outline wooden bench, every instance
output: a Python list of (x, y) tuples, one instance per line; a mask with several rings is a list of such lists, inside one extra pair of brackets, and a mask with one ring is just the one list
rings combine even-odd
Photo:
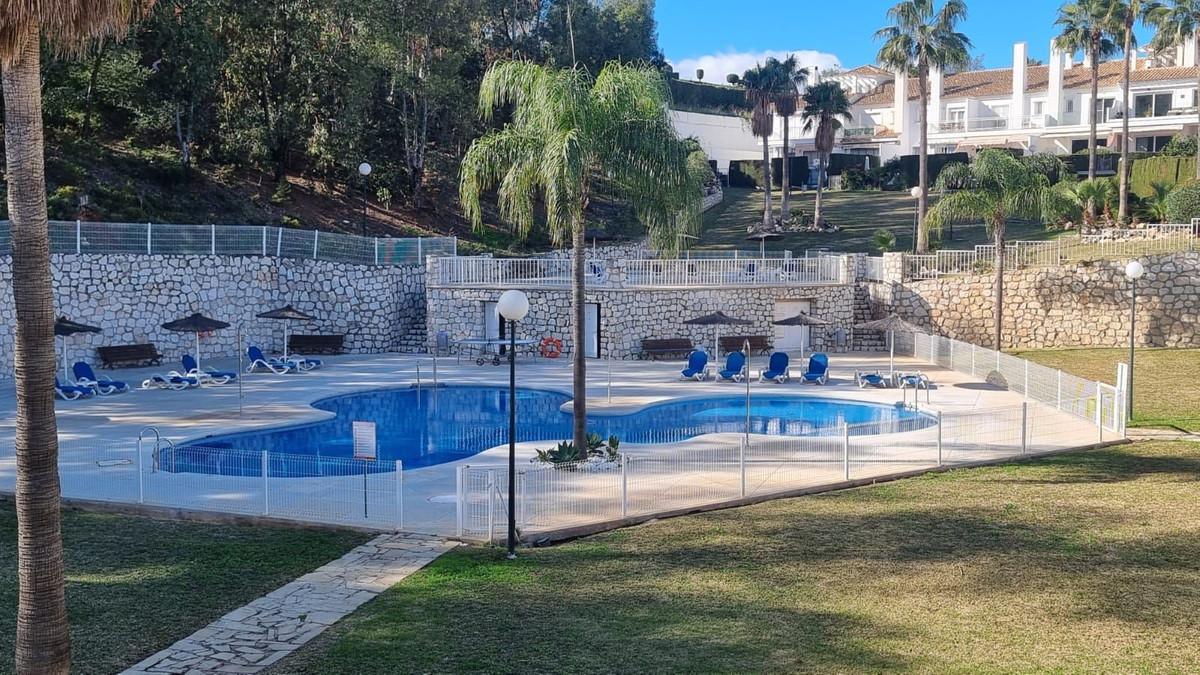
[(344, 350), (344, 335), (317, 335), (291, 334), (288, 340), (289, 351), (301, 354), (341, 354)]
[(112, 368), (118, 365), (134, 365), (147, 366), (160, 364), (163, 357), (157, 350), (154, 344), (144, 344), (101, 346), (96, 349), (102, 368)]
[(766, 336), (721, 336), (718, 341), (719, 347), (723, 353), (729, 353), (735, 351), (741, 351), (748, 339), (751, 353), (768, 354), (771, 352), (771, 346), (770, 339)]
[(641, 340), (641, 347), (640, 358), (645, 359), (652, 359), (658, 357), (667, 357), (674, 356), (685, 357), (693, 351), (694, 347), (690, 338), (646, 338)]

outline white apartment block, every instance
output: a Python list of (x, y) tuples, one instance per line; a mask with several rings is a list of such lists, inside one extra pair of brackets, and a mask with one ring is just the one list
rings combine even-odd
[[(1122, 116), (1129, 114), (1129, 149), (1144, 152), (1159, 151), (1176, 133), (1194, 134), (1199, 123), (1195, 90), (1200, 73), (1195, 42), (1165, 53), (1137, 54), (1130, 77), (1130, 111), (1124, 110), (1121, 84), (1122, 60), (1100, 63), (1098, 96), (1091, 100), (1089, 65), (1052, 46), (1048, 65), (1027, 65), (1026, 43), (1014, 44), (1012, 67), (944, 74), (934, 71), (929, 78), (929, 153), (973, 152), (990, 147), (1010, 148), (1025, 153), (1072, 154), (1086, 147), (1089, 130), (1087, 110), (1094, 106), (1098, 121), (1098, 144), (1117, 150), (1121, 141)], [(839, 136), (837, 152), (878, 156), (882, 160), (918, 153), (920, 108), (917, 78), (899, 76), (871, 65), (825, 77), (839, 82), (851, 97), (853, 117)], [(729, 161), (762, 158), (761, 140), (751, 136), (748, 125), (738, 117), (673, 112), (680, 135), (697, 137), (723, 173), (728, 171)], [(812, 133), (804, 133), (799, 115), (791, 119), (789, 145), (794, 156), (815, 156)], [(775, 131), (768, 144), (773, 157), (782, 156), (782, 120), (776, 117)]]

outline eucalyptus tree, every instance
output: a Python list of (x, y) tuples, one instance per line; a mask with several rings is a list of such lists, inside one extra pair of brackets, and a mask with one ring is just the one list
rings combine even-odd
[[(1142, 13), (1143, 21), (1156, 31), (1149, 45), (1156, 50), (1172, 48), (1181, 45), (1189, 39), (1196, 39), (1200, 45), (1200, 0), (1161, 0), (1143, 3)], [(1200, 125), (1197, 125), (1197, 148), (1196, 177), (1200, 180)], [(1200, 92), (1200, 76), (1198, 76), (1197, 91)], [(1196, 100), (1200, 100), (1199, 92)]]
[(761, 229), (767, 231), (774, 229), (772, 202), (772, 176), (769, 147), (769, 139), (774, 130), (774, 105), (777, 98), (785, 88), (777, 60), (772, 57), (764, 64), (758, 64), (744, 73), (740, 81), (744, 88), (747, 101), (752, 108), (749, 114), (752, 134), (756, 137), (761, 138), (763, 155), (762, 166), (764, 201)]
[(1051, 222), (1071, 213), (1074, 203), (1063, 184), (1053, 187), (1045, 175), (1001, 149), (984, 149), (970, 165), (957, 163), (946, 166), (939, 175), (936, 188), (942, 195), (929, 214), (930, 228), (939, 231), (945, 224), (965, 221), (984, 222), (994, 241), (994, 349), (1002, 349), (1003, 292), (1005, 257), (1005, 233), (1007, 221), (1011, 219)]
[(54, 302), (50, 264), (44, 158), (41, 65), (42, 43), (61, 53), (79, 53), (108, 37), (120, 35), (153, 3), (133, 0), (43, 0), (39, 2), (7, 2), (0, 6), (0, 68), (2, 72), (7, 199), (11, 226), (12, 300), (16, 316), (14, 367), (17, 417), (14, 442), (17, 460), (15, 495), (17, 522), (18, 591), (15, 663), (17, 673), (66, 673), (70, 670), (70, 643), (65, 598), (57, 431), (53, 383), (55, 375)]
[(537, 199), (544, 203), (544, 225), (555, 242), (572, 242), (573, 378), (573, 439), (576, 448), (586, 448), (585, 283), (585, 214), (596, 181), (601, 178), (631, 204), (655, 245), (673, 251), (679, 233), (694, 229), (699, 220), (704, 180), (710, 169), (703, 159), (689, 161), (690, 145), (678, 139), (667, 113), (669, 92), (659, 71), (610, 61), (594, 79), (581, 68), (555, 69), (523, 61), (503, 61), (490, 66), (480, 85), (479, 110), (485, 122), (494, 122), (498, 110), (507, 111), (507, 123), (475, 140), (466, 153), (461, 165), (460, 196), (465, 212), (477, 229), (483, 225), (481, 198), (495, 188), (501, 216), (526, 234), (536, 226)]
[(814, 223), (820, 225), (823, 221), (822, 207), (823, 186), (829, 156), (834, 146), (837, 130), (850, 120), (852, 115), (850, 103), (845, 92), (837, 82), (825, 81), (808, 88), (803, 97), (805, 106), (801, 112), (804, 131), (814, 131), (814, 143), (819, 155), (818, 162), (817, 187), (814, 211)]
[[(1088, 180), (1094, 180), (1096, 176), (1097, 121), (1099, 65), (1101, 60), (1113, 56), (1118, 49), (1112, 38), (1119, 29), (1122, 20), (1115, 9), (1113, 0), (1079, 0), (1061, 6), (1055, 25), (1061, 29), (1054, 41), (1057, 47), (1070, 53), (1081, 52), (1087, 55), (1090, 67), (1091, 105), (1088, 114), (1089, 131), (1088, 146)], [(1094, 215), (1094, 206), (1088, 206), (1089, 213)]]
[(887, 17), (892, 23), (876, 32), (875, 39), (884, 41), (876, 57), (880, 64), (896, 72), (898, 77), (907, 77), (912, 71), (916, 74), (920, 101), (918, 182), (921, 192), (918, 201), (918, 224), (915, 248), (917, 253), (926, 253), (929, 247), (928, 228), (924, 225), (928, 206), (928, 118), (930, 69), (935, 68), (943, 71), (965, 67), (970, 60), (969, 51), (971, 43), (967, 36), (956, 30), (957, 25), (966, 18), (967, 8), (964, 0), (947, 0), (939, 8), (933, 0), (904, 0), (888, 10)]
[(776, 69), (780, 87), (774, 98), (774, 107), (776, 112), (783, 120), (783, 141), (781, 183), (782, 187), (781, 206), (781, 217), (785, 222), (790, 216), (790, 142), (789, 138), (790, 126), (790, 118), (796, 114), (801, 98), (801, 92), (807, 81), (809, 73), (807, 69), (799, 66), (795, 55), (789, 55), (786, 59), (769, 64)]

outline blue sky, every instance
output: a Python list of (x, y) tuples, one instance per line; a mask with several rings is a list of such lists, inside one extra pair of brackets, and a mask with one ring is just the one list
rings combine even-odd
[[(724, 81), (726, 73), (740, 72), (770, 52), (798, 52), (809, 65), (825, 65), (835, 60), (848, 67), (874, 62), (878, 44), (873, 38), (874, 31), (887, 24), (885, 13), (897, 0), (807, 0), (800, 2), (773, 0), (657, 0), (656, 14), (660, 46), (682, 76), (691, 78), (697, 65), (706, 68), (706, 81)], [(968, 0), (968, 19), (960, 28), (973, 41), (975, 53), (983, 55), (986, 67), (1006, 67), (1010, 65), (1013, 42), (1027, 41), (1031, 57), (1046, 60), (1059, 4), (1056, 0)]]

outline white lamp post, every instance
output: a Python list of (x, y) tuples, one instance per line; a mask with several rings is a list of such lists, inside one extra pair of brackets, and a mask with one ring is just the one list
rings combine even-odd
[(1129, 333), (1129, 369), (1127, 379), (1128, 390), (1126, 394), (1127, 419), (1132, 420), (1133, 416), (1133, 390), (1136, 323), (1136, 301), (1137, 281), (1145, 275), (1145, 267), (1137, 260), (1132, 260), (1125, 266), (1125, 276), (1130, 281), (1131, 303), (1131, 309)]
[(529, 309), (529, 302), (525, 293), (516, 289), (506, 291), (501, 295), (497, 303), (497, 311), (501, 317), (509, 322), (509, 344), (508, 357), (510, 373), (509, 400), (509, 437), (508, 516), (507, 555), (508, 559), (515, 559), (516, 526), (515, 449), (516, 423), (515, 344), (516, 323), (524, 319)]
[(914, 210), (913, 251), (916, 252), (916, 244), (918, 236), (919, 218), (919, 201), (923, 194), (923, 189), (919, 186), (915, 186), (910, 189), (910, 195), (916, 202), (914, 205)]
[(372, 173), (372, 166), (366, 162), (362, 162), (358, 167), (358, 172), (361, 177), (361, 185), (363, 206), (361, 227), (362, 235), (366, 237), (367, 231), (367, 210), (368, 206), (367, 193), (367, 177)]

